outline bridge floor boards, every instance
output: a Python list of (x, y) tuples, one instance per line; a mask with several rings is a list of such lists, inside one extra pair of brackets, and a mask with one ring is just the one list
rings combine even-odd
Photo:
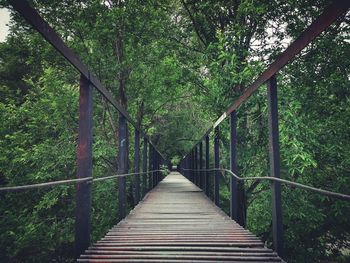
[(284, 262), (271, 249), (265, 248), (263, 243), (255, 236), (232, 220), (206, 197), (201, 190), (179, 173), (172, 172), (155, 188), (147, 194), (144, 198), (127, 217), (109, 231), (106, 236), (87, 249), (83, 255), (79, 258), (77, 262), (246, 262)]

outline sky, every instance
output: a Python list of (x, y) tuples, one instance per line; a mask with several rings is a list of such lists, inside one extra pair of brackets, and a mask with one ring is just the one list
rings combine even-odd
[(8, 31), (8, 27), (5, 25), (8, 24), (10, 17), (8, 9), (4, 8), (0, 8), (0, 42), (3, 42), (5, 39), (7, 35)]

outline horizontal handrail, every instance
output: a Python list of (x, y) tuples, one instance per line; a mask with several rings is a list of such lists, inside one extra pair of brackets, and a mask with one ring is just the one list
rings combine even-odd
[(93, 178), (91, 177), (88, 177), (84, 178), (72, 179), (64, 180), (54, 181), (42, 183), (26, 185), (14, 186), (4, 187), (0, 187), (0, 192), (14, 192), (27, 190), (39, 188), (50, 187), (52, 186), (65, 184), (78, 183), (89, 181)]
[(93, 182), (107, 180), (116, 178), (120, 177), (124, 177), (132, 175), (144, 174), (158, 172), (162, 172), (166, 170), (163, 169), (157, 169), (159, 170), (154, 170), (142, 172), (132, 173), (122, 174), (118, 174), (110, 176), (95, 178), (91, 181)]
[(240, 181), (251, 180), (266, 180), (279, 182), (288, 185), (294, 186), (298, 188), (315, 192), (325, 195), (331, 196), (335, 198), (343, 200), (350, 201), (350, 195), (324, 190), (323, 189), (310, 186), (279, 178), (266, 176), (264, 177), (240, 177), (238, 176), (230, 170), (221, 168), (201, 169), (188, 169), (182, 168), (182, 170), (195, 171), (195, 172), (204, 171), (223, 171), (229, 173), (233, 176), (238, 180)]
[(80, 183), (85, 182), (89, 183), (106, 180), (117, 178), (124, 177), (132, 175), (152, 173), (166, 171), (164, 170), (152, 170), (150, 171), (140, 172), (136, 173), (118, 174), (110, 176), (103, 177), (97, 178), (89, 177), (76, 179), (72, 179), (55, 181), (48, 182), (35, 184), (17, 186), (1, 187), (0, 188), (0, 192), (14, 192), (27, 190), (41, 188), (54, 186), (59, 185), (75, 183)]

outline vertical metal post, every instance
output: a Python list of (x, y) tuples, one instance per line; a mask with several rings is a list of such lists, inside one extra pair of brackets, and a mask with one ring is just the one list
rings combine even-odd
[[(268, 99), (269, 127), (269, 146), (270, 168), (271, 176), (273, 177), (280, 178), (280, 164), (279, 143), (278, 112), (277, 89), (277, 84), (276, 77), (275, 75), (270, 78), (268, 83), (267, 92)], [(281, 186), (279, 182), (272, 182), (272, 212), (273, 234), (273, 242), (274, 248), (278, 255), (282, 257), (283, 255), (283, 234), (282, 215), (281, 192)]]
[[(159, 154), (155, 149), (155, 169), (156, 171), (157, 169), (158, 171), (160, 158)], [(159, 172), (157, 172), (159, 171), (155, 172), (155, 182), (154, 186), (155, 186), (159, 183), (160, 177)]]
[[(92, 116), (93, 106), (92, 93), (93, 89), (88, 80), (81, 74), (80, 81), (79, 112), (78, 142), (77, 151), (77, 178), (81, 178), (92, 177), (92, 130), (93, 120)], [(75, 251), (77, 258), (87, 249), (90, 244), (90, 222), (91, 200), (91, 185), (85, 182), (77, 184), (76, 201), (75, 235)]]
[(205, 138), (205, 168), (207, 171), (205, 173), (205, 180), (204, 187), (206, 195), (209, 197), (210, 182), (209, 178), (210, 172), (208, 171), (209, 167), (209, 148), (209, 138), (208, 134)]
[[(159, 159), (158, 164), (158, 168), (156, 169), (160, 170), (161, 167), (163, 163), (163, 159), (161, 155), (159, 154), (161, 153), (158, 153)], [(162, 174), (160, 171), (158, 172), (159, 178), (158, 184), (162, 179)]]
[(203, 173), (204, 175), (203, 171), (201, 171), (203, 168), (203, 144), (201, 141), (199, 144), (199, 171), (200, 169), (199, 174), (199, 187), (203, 189)]
[(187, 169), (187, 155), (183, 158), (182, 163), (180, 169), (177, 171), (180, 172), (182, 174), (188, 179), (187, 172), (185, 169)]
[[(157, 168), (157, 157), (155, 148), (152, 145), (152, 156), (153, 154), (152, 159), (153, 161), (152, 166), (153, 168), (151, 169), (156, 170)], [(153, 176), (152, 179), (153, 185), (152, 183), (153, 189), (157, 184), (157, 172), (153, 172)]]
[[(236, 113), (235, 111), (230, 114), (230, 169), (233, 173), (237, 175), (238, 174), (237, 161), (237, 150), (236, 145), (237, 139), (236, 126), (237, 120)], [(237, 222), (238, 222), (238, 202), (239, 198), (238, 187), (238, 180), (232, 175), (231, 174), (230, 181), (230, 214), (231, 218)]]
[(144, 137), (143, 142), (143, 159), (142, 157), (143, 171), (144, 173), (142, 175), (142, 194), (144, 197), (147, 191), (147, 174), (144, 172), (147, 172), (147, 141), (146, 137)]
[[(127, 121), (126, 119), (120, 112), (119, 117), (119, 124), (118, 128), (119, 132), (119, 151), (118, 170), (118, 174), (126, 174), (128, 171), (128, 142)], [(119, 209), (119, 219), (122, 220), (126, 215), (126, 178), (124, 177), (118, 177), (118, 195), (119, 203), (118, 201)]]
[(192, 182), (195, 183), (195, 153), (193, 148), (192, 150), (192, 157), (191, 161), (192, 165), (191, 170), (192, 168)]
[[(185, 158), (186, 158), (185, 168), (188, 169), (190, 169), (190, 154), (187, 154)], [(190, 171), (188, 170), (186, 171), (185, 172), (188, 180), (190, 180)]]
[[(218, 169), (220, 164), (219, 149), (219, 126), (215, 127), (214, 147), (214, 167)], [(214, 203), (218, 206), (220, 206), (219, 189), (220, 182), (219, 175), (220, 177), (220, 173), (219, 171), (215, 171), (214, 184)]]
[(197, 175), (196, 168), (196, 151), (194, 147), (193, 152), (193, 171), (194, 169), (193, 174), (193, 183), (196, 184)]
[[(157, 154), (155, 149), (153, 146), (153, 170), (156, 170), (157, 168)], [(157, 172), (154, 172), (153, 175), (153, 189), (157, 184)]]
[[(153, 156), (152, 152), (153, 152), (152, 148), (152, 144), (150, 142), (149, 144), (149, 158), (148, 156), (149, 164), (148, 166), (150, 168), (147, 170), (152, 171), (153, 169)], [(152, 172), (149, 172), (148, 177), (148, 190), (151, 190), (153, 185), (152, 176)]]
[(190, 178), (191, 182), (194, 182), (194, 177), (193, 175), (194, 173), (193, 168), (194, 170), (193, 161), (193, 151), (194, 153), (193, 148), (190, 153), (190, 170), (191, 168), (190, 173)]
[[(134, 172), (137, 173), (141, 172), (140, 171), (140, 135), (139, 131), (135, 128), (135, 132), (134, 149)], [(134, 189), (135, 193), (134, 196), (135, 200), (135, 204), (137, 204), (140, 200), (140, 176), (141, 175), (137, 174), (134, 177)]]
[(194, 175), (195, 176), (194, 178), (194, 182), (197, 186), (198, 184), (198, 170), (197, 172), (198, 166), (198, 155), (197, 146), (195, 146), (194, 149)]

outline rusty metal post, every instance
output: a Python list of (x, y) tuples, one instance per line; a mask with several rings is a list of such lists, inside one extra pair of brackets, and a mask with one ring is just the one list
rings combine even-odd
[[(219, 126), (215, 127), (214, 147), (214, 162), (215, 168), (220, 168), (219, 146), (219, 145)], [(214, 184), (214, 203), (218, 206), (220, 207), (220, 201), (219, 192), (220, 180), (219, 175), (220, 177), (220, 173), (219, 171), (215, 171)]]
[[(185, 167), (186, 169), (190, 169), (190, 154), (187, 154), (185, 158), (186, 158)], [(187, 179), (190, 180), (190, 171), (188, 170), (186, 171), (185, 171)]]
[[(92, 132), (93, 118), (92, 120), (93, 102), (92, 87), (89, 81), (81, 74), (80, 81), (79, 112), (78, 142), (77, 151), (77, 178), (81, 178), (92, 177)], [(91, 185), (85, 182), (77, 184), (76, 201), (75, 235), (75, 253), (78, 258), (90, 245), (90, 228), (91, 198)]]
[[(209, 168), (209, 150), (209, 136), (208, 134), (205, 138), (205, 169), (208, 170)], [(206, 195), (209, 197), (210, 181), (209, 179), (210, 173), (211, 172), (207, 171), (205, 173), (205, 180), (204, 187)]]
[[(152, 154), (153, 152), (153, 170), (156, 170), (157, 168), (157, 156), (156, 151), (154, 147), (152, 147), (153, 149)], [(157, 172), (154, 172), (153, 175), (153, 189), (157, 184)]]
[(147, 192), (147, 174), (144, 172), (147, 172), (147, 141), (146, 137), (144, 137), (143, 142), (143, 159), (142, 157), (143, 170), (144, 174), (142, 174), (142, 194), (144, 197)]
[(194, 182), (197, 186), (198, 184), (198, 170), (197, 172), (198, 166), (198, 155), (197, 146), (195, 146), (194, 149), (194, 175), (195, 176), (194, 178)]
[(193, 177), (194, 179), (193, 175), (194, 171), (192, 169), (194, 168), (193, 165), (193, 148), (190, 153), (190, 158), (189, 156), (190, 162), (189, 160), (190, 166), (189, 170), (190, 169), (191, 169), (190, 171), (190, 181), (193, 182)]
[[(158, 152), (156, 150), (155, 152), (155, 169), (158, 170), (159, 168), (160, 160), (160, 156)], [(157, 172), (155, 172), (155, 186), (159, 183), (160, 179), (160, 174), (157, 170)]]
[[(269, 81), (267, 87), (268, 104), (269, 122), (269, 152), (271, 178), (272, 177), (280, 178), (280, 157), (279, 148), (278, 113), (277, 88), (276, 76), (274, 75)], [(282, 257), (283, 255), (283, 234), (282, 215), (281, 192), (281, 186), (279, 182), (272, 182), (272, 212), (273, 234), (273, 242), (274, 248), (278, 255)]]
[(198, 172), (199, 168), (199, 148), (197, 144), (196, 149), (196, 185), (199, 186), (199, 170)]
[[(134, 172), (137, 173), (141, 172), (140, 171), (140, 133), (135, 127), (134, 151)], [(134, 177), (134, 188), (135, 194), (134, 192), (135, 204), (137, 204), (140, 200), (140, 176), (141, 175), (137, 174)]]
[(203, 188), (203, 173), (204, 175), (203, 171), (201, 171), (203, 168), (203, 145), (202, 140), (199, 144), (199, 171), (200, 169), (199, 174), (199, 186), (202, 190)]
[[(230, 169), (234, 174), (238, 175), (237, 160), (237, 150), (236, 146), (237, 140), (236, 126), (237, 120), (236, 113), (234, 110), (230, 115)], [(238, 212), (239, 206), (238, 202), (239, 198), (238, 187), (238, 179), (231, 175), (230, 180), (230, 214), (231, 218), (237, 222), (238, 222)]]
[(195, 169), (196, 167), (195, 163), (194, 159), (195, 161), (195, 157), (194, 154), (195, 156), (194, 149), (193, 147), (192, 152), (192, 159), (191, 161), (192, 165), (191, 170), (192, 168), (192, 183), (195, 183), (196, 179), (196, 173)]
[[(149, 161), (148, 165), (149, 169), (147, 170), (152, 171), (153, 169), (153, 160), (152, 149), (152, 145), (153, 144), (149, 143), (149, 154), (148, 161)], [(152, 172), (149, 172), (148, 175), (148, 190), (151, 190), (153, 185), (152, 176)]]
[[(157, 168), (157, 154), (155, 149), (152, 145), (152, 152), (153, 158), (152, 156), (153, 161), (153, 165), (152, 163), (153, 170), (156, 170)], [(153, 183), (153, 189), (157, 184), (157, 172), (153, 172), (153, 179), (152, 177)]]
[[(119, 124), (118, 128), (119, 132), (118, 131), (119, 135), (118, 141), (119, 145), (119, 151), (118, 170), (118, 174), (126, 174), (128, 171), (128, 140), (127, 121), (125, 117), (120, 113), (119, 116)], [(118, 177), (118, 196), (119, 220), (122, 220), (126, 215), (126, 178), (124, 177)]]

